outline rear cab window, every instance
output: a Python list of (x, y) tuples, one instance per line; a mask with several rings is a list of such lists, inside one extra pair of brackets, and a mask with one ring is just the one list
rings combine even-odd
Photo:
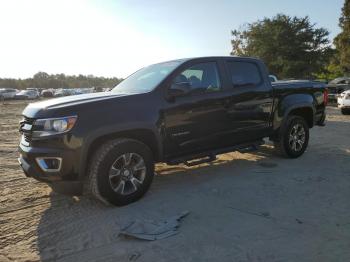
[(230, 81), (233, 87), (254, 86), (260, 85), (263, 81), (260, 71), (258, 67), (254, 62), (242, 61), (227, 61), (228, 68)]

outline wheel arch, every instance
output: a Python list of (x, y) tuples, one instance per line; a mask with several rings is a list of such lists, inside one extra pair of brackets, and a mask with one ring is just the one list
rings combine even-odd
[(314, 126), (314, 112), (310, 106), (305, 106), (303, 107), (298, 107), (291, 110), (289, 112), (287, 115), (287, 116), (292, 115), (300, 116), (300, 117), (304, 118), (307, 123), (310, 129), (311, 128)]
[(315, 109), (314, 100), (312, 96), (308, 94), (294, 94), (286, 97), (279, 102), (274, 114), (273, 123), (273, 127), (274, 131), (278, 130), (289, 115), (296, 115), (300, 116), (304, 118), (308, 124), (309, 128), (311, 128), (314, 126), (315, 116)]
[(110, 132), (98, 135), (91, 139), (84, 148), (79, 170), (79, 177), (82, 178), (85, 176), (87, 168), (87, 164), (91, 158), (94, 152), (103, 144), (108, 141), (119, 138), (124, 138), (133, 139), (143, 143), (144, 144), (149, 147), (153, 154), (155, 161), (162, 160), (162, 150), (160, 142), (156, 134), (152, 130), (143, 128), (136, 128), (138, 129), (124, 130)]

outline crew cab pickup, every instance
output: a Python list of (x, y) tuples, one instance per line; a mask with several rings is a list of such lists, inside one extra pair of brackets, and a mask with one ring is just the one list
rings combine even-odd
[(296, 158), (302, 155), (307, 147), (309, 139), (309, 128), (324, 125), (327, 91), (323, 83), (307, 81), (270, 82), (268, 72), (263, 62), (257, 59), (236, 57), (203, 57), (201, 58), (183, 59), (154, 64), (141, 69), (124, 80), (109, 92), (79, 95), (48, 100), (30, 104), (23, 111), (23, 120), (20, 124), (21, 140), (19, 147), (20, 153), (19, 161), (26, 175), (47, 183), (56, 191), (74, 194), (86, 193), (106, 202), (116, 205), (125, 205), (139, 199), (150, 187), (154, 174), (154, 165), (158, 162), (193, 165), (215, 160), (216, 155), (233, 151), (246, 152), (257, 148), (267, 138), (273, 141), (279, 152), (286, 157)]

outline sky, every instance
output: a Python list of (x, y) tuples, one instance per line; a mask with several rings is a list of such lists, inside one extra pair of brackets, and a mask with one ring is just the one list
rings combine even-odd
[(242, 25), (281, 13), (293, 16), (309, 16), (311, 21), (319, 27), (324, 27), (329, 30), (331, 40), (340, 32), (338, 22), (344, 0), (205, 0), (178, 0), (174, 1), (150, 0), (126, 0), (122, 1), (98, 0), (0, 0), (0, 78), (27, 78), (42, 70), (50, 74), (62, 73), (70, 75), (80, 74), (110, 77), (125, 77), (142, 67), (153, 63), (180, 58), (204, 56), (229, 55), (231, 50), (230, 41), (231, 37), (230, 32), (234, 29), (239, 29)]

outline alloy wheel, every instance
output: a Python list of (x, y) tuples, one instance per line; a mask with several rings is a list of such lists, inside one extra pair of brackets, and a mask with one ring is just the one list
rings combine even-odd
[(129, 195), (137, 191), (142, 184), (146, 176), (146, 167), (144, 159), (140, 155), (136, 153), (125, 153), (117, 158), (112, 165), (109, 171), (109, 181), (112, 188), (115, 192), (124, 195)]
[(306, 136), (305, 130), (302, 124), (296, 123), (291, 129), (289, 137), (289, 145), (292, 150), (296, 152), (297, 152), (301, 151), (304, 145)]

